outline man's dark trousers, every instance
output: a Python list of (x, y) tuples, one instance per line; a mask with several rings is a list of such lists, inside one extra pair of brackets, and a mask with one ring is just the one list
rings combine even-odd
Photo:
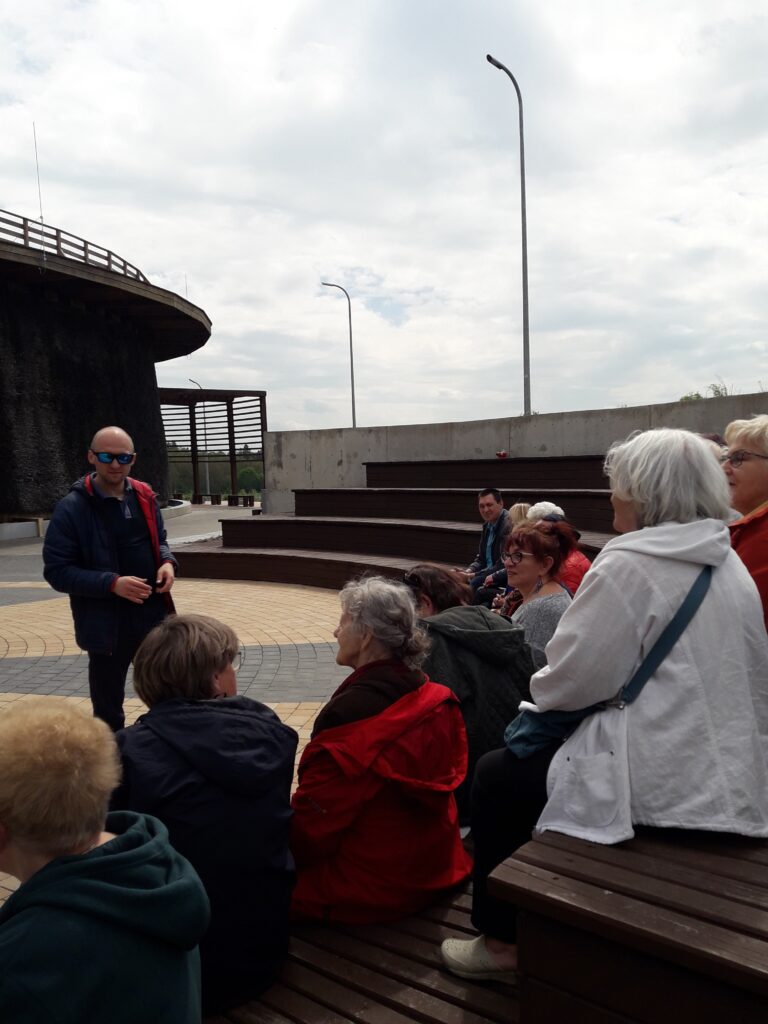
[(134, 656), (145, 636), (165, 616), (165, 609), (162, 601), (156, 594), (149, 599), (150, 607), (129, 605), (125, 608), (120, 608), (117, 642), (111, 654), (89, 652), (89, 665), (88, 674), (90, 694), (94, 715), (107, 723), (114, 732), (124, 728), (125, 718), (123, 707), (126, 676)]

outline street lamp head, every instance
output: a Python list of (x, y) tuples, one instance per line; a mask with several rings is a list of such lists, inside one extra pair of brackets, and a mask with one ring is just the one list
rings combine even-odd
[(203, 390), (201, 385), (196, 381), (190, 378), (188, 378), (189, 382), (190, 382), (194, 384), (199, 388)]
[(490, 54), (486, 54), (486, 58), (489, 63), (498, 69), (505, 70), (502, 64)]

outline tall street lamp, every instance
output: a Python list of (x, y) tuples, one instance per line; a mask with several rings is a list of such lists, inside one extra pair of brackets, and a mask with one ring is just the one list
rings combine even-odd
[(355, 394), (354, 371), (352, 329), (351, 306), (351, 300), (348, 292), (340, 285), (328, 282), (321, 282), (322, 286), (338, 288), (345, 294), (348, 304), (349, 326), (350, 363), (351, 383), (352, 422), (353, 428), (356, 428)]
[[(205, 402), (203, 402), (203, 418), (205, 457), (205, 482), (206, 494), (210, 495), (209, 469), (208, 458), (207, 433), (206, 414), (206, 409)], [(198, 382), (188, 377), (189, 381), (197, 386), (200, 390), (204, 390)]]
[(513, 84), (517, 96), (519, 111), (520, 186), (521, 194), (522, 269), (523, 309), (523, 363), (524, 385), (524, 415), (531, 415), (529, 331), (527, 245), (527, 228), (524, 147), (523, 114), (523, 106), (521, 92), (516, 80), (508, 68), (488, 53), (486, 59), (491, 65), (505, 72)]

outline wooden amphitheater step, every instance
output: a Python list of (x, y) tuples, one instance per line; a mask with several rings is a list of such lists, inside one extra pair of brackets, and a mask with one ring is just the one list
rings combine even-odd
[[(176, 546), (174, 553), (178, 560), (181, 576), (194, 578), (248, 580), (299, 584), (339, 590), (350, 578), (366, 573), (385, 576), (389, 578), (401, 578), (403, 573), (419, 561), (430, 561), (445, 568), (452, 568), (457, 562), (438, 562), (424, 558), (393, 557), (377, 554), (353, 552), (336, 552), (285, 547), (277, 548), (224, 547), (219, 539)], [(590, 559), (595, 556), (610, 537), (605, 534), (586, 532), (581, 536), (581, 545)]]
[[(481, 525), (477, 509), (477, 490), (472, 488), (368, 488), (295, 489), (295, 512), (297, 517), (324, 517), (394, 519), (462, 522), (473, 523), (479, 529)], [(612, 533), (613, 512), (608, 489), (557, 489), (504, 490), (505, 502), (508, 507), (517, 502), (551, 501), (563, 508), (569, 522), (581, 531), (589, 530), (608, 534)]]
[(367, 486), (374, 487), (419, 488), (469, 487), (477, 490), (488, 487), (523, 489), (591, 488), (604, 489), (607, 482), (603, 472), (604, 455), (528, 457), (500, 459), (496, 458), (475, 459), (377, 462), (365, 462)]
[(214, 579), (252, 580), (339, 589), (350, 579), (365, 573), (399, 579), (417, 560), (348, 552), (315, 551), (287, 548), (224, 548), (218, 540), (177, 546), (174, 550), (183, 577)]
[(409, 559), (411, 563), (420, 561), (443, 562), (461, 566), (469, 564), (477, 553), (480, 537), (480, 523), (370, 518), (301, 517), (270, 515), (251, 519), (224, 520), (222, 524), (223, 547), (286, 548), (333, 552), (355, 552), (359, 554)]

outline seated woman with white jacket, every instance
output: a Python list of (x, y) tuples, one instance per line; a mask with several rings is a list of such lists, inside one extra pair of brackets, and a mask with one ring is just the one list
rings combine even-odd
[(514, 911), (488, 894), (487, 876), (505, 858), (530, 839), (532, 830), (552, 830), (606, 844), (631, 838), (634, 824), (739, 833), (748, 836), (768, 836), (768, 644), (756, 585), (728, 542), (729, 493), (722, 473), (703, 439), (687, 431), (664, 429), (641, 433), (610, 449), (605, 466), (611, 485), (615, 529), (623, 535), (610, 540), (596, 559), (546, 649), (548, 664), (531, 678), (531, 695), (539, 710), (576, 711), (614, 698), (632, 677), (684, 601), (704, 566), (713, 566), (710, 587), (689, 624), (633, 703), (588, 714), (565, 742), (554, 742), (524, 759), (505, 748), (486, 754), (478, 763), (472, 795), (472, 830), (475, 846), (473, 923), (481, 934), (471, 941), (447, 940), (441, 949), (448, 969), (464, 977), (503, 979), (513, 975), (516, 962)]

